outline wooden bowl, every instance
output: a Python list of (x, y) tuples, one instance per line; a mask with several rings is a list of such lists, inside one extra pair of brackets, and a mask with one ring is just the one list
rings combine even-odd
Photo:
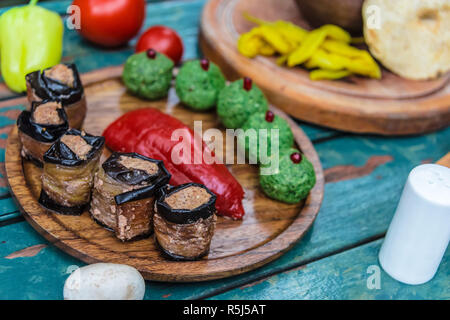
[(303, 17), (314, 27), (318, 27), (325, 24), (334, 24), (340, 26), (355, 35), (361, 35), (363, 23), (362, 20), (362, 5), (364, 0), (340, 0), (338, 1), (334, 0), (295, 0), (300, 10)]
[[(219, 65), (230, 81), (244, 77), (249, 77), (264, 91), (270, 102), (296, 118), (323, 126), (356, 133), (372, 133), (386, 135), (422, 134), (448, 126), (450, 122), (450, 74), (437, 79), (425, 81), (415, 81), (402, 78), (383, 68), (382, 80), (354, 76), (338, 81), (311, 81), (307, 70), (300, 68), (291, 68), (281, 67), (276, 64), (276, 57), (266, 57), (260, 56), (250, 59), (240, 54), (236, 45), (240, 34), (248, 31), (256, 25), (246, 20), (243, 12), (267, 21), (286, 20), (306, 28), (310, 27), (294, 0), (209, 0), (205, 5), (202, 16), (200, 28), (200, 46), (205, 57)], [(310, 0), (319, 2), (323, 0)]]

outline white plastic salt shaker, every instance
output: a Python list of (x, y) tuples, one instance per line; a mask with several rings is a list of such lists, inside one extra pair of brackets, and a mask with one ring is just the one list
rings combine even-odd
[(431, 164), (425, 164), (416, 167), (410, 172), (396, 211), (389, 228), (379, 254), (379, 261), (384, 270), (392, 277), (401, 282), (415, 285), (424, 283), (432, 279), (438, 268), (450, 240), (450, 169), (441, 165)]

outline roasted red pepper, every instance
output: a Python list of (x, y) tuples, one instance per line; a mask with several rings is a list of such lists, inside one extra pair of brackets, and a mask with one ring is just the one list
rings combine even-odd
[[(167, 170), (173, 175), (169, 184), (176, 185), (191, 182), (201, 183), (217, 195), (216, 207), (219, 214), (240, 220), (244, 214), (242, 202), (244, 194), (243, 188), (223, 164), (208, 164), (203, 161), (199, 164), (193, 162), (196, 152), (202, 152), (208, 147), (202, 142), (201, 151), (194, 142), (194, 132), (180, 121), (153, 108), (135, 110), (125, 114), (109, 125), (103, 134), (106, 140), (106, 145), (114, 151), (123, 152), (135, 152), (156, 159), (163, 160)], [(185, 163), (175, 164), (172, 160), (172, 150), (180, 141), (171, 141), (172, 133), (178, 129), (186, 130), (186, 135), (190, 136), (191, 148), (191, 158), (193, 163)]]

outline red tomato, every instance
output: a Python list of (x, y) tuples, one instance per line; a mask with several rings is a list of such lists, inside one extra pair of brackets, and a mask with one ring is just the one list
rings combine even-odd
[(163, 53), (173, 60), (175, 64), (179, 63), (182, 57), (183, 53), (183, 44), (181, 39), (179, 35), (173, 29), (163, 26), (153, 26), (144, 32), (141, 36), (136, 46), (136, 52), (145, 51), (149, 49), (153, 49), (161, 53)]
[(83, 37), (94, 43), (107, 47), (113, 47), (125, 44), (138, 33), (143, 23), (145, 16), (145, 0), (74, 0), (72, 3), (80, 8), (81, 16), (81, 28), (79, 31)]

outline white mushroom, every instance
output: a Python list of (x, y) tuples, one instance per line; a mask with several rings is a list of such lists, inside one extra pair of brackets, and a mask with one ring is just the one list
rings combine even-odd
[(97, 263), (76, 269), (67, 279), (64, 286), (64, 291), (63, 295), (65, 300), (142, 300), (145, 293), (145, 282), (141, 274), (134, 268), (126, 265), (109, 263)]

